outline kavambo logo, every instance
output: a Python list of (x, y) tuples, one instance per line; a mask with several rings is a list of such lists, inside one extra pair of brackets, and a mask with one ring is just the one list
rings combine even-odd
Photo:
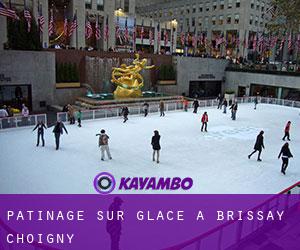
[[(122, 177), (119, 184), (117, 188), (119, 190), (168, 190), (173, 191), (181, 189), (186, 191), (192, 188), (193, 184), (193, 179), (189, 177), (184, 178), (176, 177)], [(109, 194), (114, 190), (116, 186), (116, 182), (114, 176), (106, 172), (102, 172), (95, 177), (94, 182), (94, 186), (97, 192), (101, 194)]]

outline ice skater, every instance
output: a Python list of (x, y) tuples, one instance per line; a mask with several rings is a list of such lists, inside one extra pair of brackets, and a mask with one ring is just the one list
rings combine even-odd
[(278, 156), (278, 159), (280, 159), (281, 154), (282, 156), (282, 163), (281, 174), (282, 172), (285, 176), (286, 174), (286, 172), (285, 172), (288, 166), (289, 160), (289, 158), (292, 158), (293, 156), (291, 152), (290, 151), (289, 147), (289, 143), (286, 142), (282, 147), (280, 152)]
[(217, 109), (221, 109), (222, 107), (222, 102), (223, 104), (222, 98), (220, 93), (217, 98), (218, 104)]
[(149, 110), (149, 105), (146, 101), (143, 105), (144, 115), (144, 117), (147, 117)]
[(122, 114), (124, 119), (123, 123), (127, 123), (126, 122), (128, 119), (129, 110), (127, 106), (124, 106), (122, 109), (121, 114)]
[(252, 155), (258, 151), (258, 156), (257, 161), (262, 161), (260, 157), (261, 155), (262, 149), (265, 149), (264, 144), (264, 136), (263, 138), (264, 131), (260, 131), (259, 135), (257, 136), (256, 141), (254, 146), (254, 150), (249, 156), (248, 154), (248, 159), (250, 159)]
[(68, 111), (69, 121), (71, 125), (75, 124), (75, 117), (74, 115), (75, 111), (72, 105), (68, 104), (67, 109), (68, 107)]
[(163, 101), (161, 100), (159, 104), (160, 116), (160, 117), (164, 117), (165, 115), (165, 111), (164, 113), (165, 109), (165, 105)]
[(236, 115), (238, 107), (238, 106), (237, 102), (235, 102), (231, 105), (230, 110), (231, 108), (231, 116), (232, 120), (236, 120)]
[(63, 133), (63, 129), (68, 135), (68, 132), (63, 123), (64, 122), (58, 121), (57, 121), (56, 125), (54, 127), (53, 132), (55, 136), (56, 148), (57, 151), (59, 149), (60, 141), (60, 137)]
[(197, 114), (197, 111), (199, 107), (199, 103), (197, 99), (195, 99), (193, 103), (193, 107), (194, 109), (193, 113)]
[(202, 124), (201, 131), (202, 133), (204, 128), (205, 132), (207, 132), (207, 126), (208, 120), (208, 116), (207, 112), (204, 112), (204, 114), (202, 116), (201, 120)]
[(290, 140), (290, 133), (291, 121), (288, 121), (285, 127), (284, 132), (285, 133), (283, 138), (281, 139), (284, 141), (285, 141), (286, 137), (289, 142)]
[(223, 113), (226, 114), (227, 113), (227, 109), (228, 103), (226, 99), (225, 97), (222, 105), (223, 105)]
[[(160, 149), (161, 151), (160, 140), (160, 136), (158, 131), (156, 129), (154, 132), (154, 136), (152, 138), (151, 143), (153, 150), (153, 161), (155, 161), (158, 163), (159, 163)], [(157, 156), (156, 160), (155, 159), (155, 153)]]
[(258, 96), (255, 96), (254, 103), (254, 110), (258, 109), (257, 108), (258, 100)]
[(39, 146), (40, 138), (42, 139), (42, 144), (43, 148), (45, 146), (44, 133), (44, 129), (48, 129), (47, 128), (43, 121), (38, 121), (38, 123), (32, 131), (36, 131), (34, 130), (38, 129), (37, 132), (37, 142), (36, 146), (38, 147)]
[(96, 134), (96, 136), (99, 136), (99, 140), (98, 145), (100, 147), (101, 153), (101, 160), (104, 161), (105, 155), (105, 151), (107, 155), (110, 160), (112, 159), (110, 152), (109, 146), (108, 143), (109, 136), (106, 134), (104, 129), (103, 128), (100, 132), (100, 134)]
[(78, 127), (82, 127), (81, 123), (82, 117), (82, 113), (80, 109), (76, 112), (77, 121), (78, 123)]
[(183, 99), (183, 107), (185, 112), (188, 112), (188, 100), (187, 99)]

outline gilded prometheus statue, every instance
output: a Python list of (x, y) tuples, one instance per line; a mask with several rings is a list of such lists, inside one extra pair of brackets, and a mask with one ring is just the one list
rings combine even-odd
[(139, 60), (139, 54), (135, 54), (136, 58), (134, 60), (132, 65), (127, 66), (126, 64), (122, 64), (119, 68), (113, 68), (112, 73), (112, 77), (111, 81), (118, 86), (114, 92), (114, 96), (116, 99), (125, 98), (134, 98), (143, 96), (141, 90), (144, 85), (144, 81), (143, 78), (139, 72), (144, 69), (152, 69), (155, 65), (147, 66), (146, 67), (147, 59)]

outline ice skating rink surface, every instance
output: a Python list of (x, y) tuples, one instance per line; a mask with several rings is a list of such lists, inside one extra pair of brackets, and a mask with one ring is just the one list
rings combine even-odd
[[(186, 193), (277, 193), (300, 180), (300, 159), (299, 155), (300, 143), (300, 118), (298, 109), (273, 105), (258, 105), (257, 110), (253, 110), (253, 104), (241, 104), (238, 109), (236, 121), (232, 121), (229, 111), (226, 115), (215, 108), (200, 108), (196, 114), (181, 111), (167, 112), (165, 117), (161, 118), (156, 112), (147, 117), (139, 116), (129, 116), (129, 121), (124, 125), (121, 118), (103, 119), (92, 121), (83, 121), (82, 128), (65, 124), (70, 134), (61, 136), (61, 149), (56, 152), (53, 128), (48, 128), (45, 133), (46, 147), (36, 147), (36, 131), (32, 133), (32, 128), (5, 130), (0, 132), (0, 170), (1, 176), (0, 193), (35, 194), (94, 194), (93, 179), (99, 173), (105, 171), (114, 175), (117, 181), (122, 177), (192, 177), (194, 182), (193, 188)], [(291, 160), (285, 177), (280, 173), (281, 161), (277, 157), (283, 143), (282, 138), (285, 125), (288, 120), (292, 121), (290, 149), (294, 156)], [(110, 148), (113, 160), (101, 162), (97, 133), (104, 128), (110, 137)], [(262, 153), (262, 162), (257, 162), (255, 154), (250, 160), (246, 157), (253, 149), (257, 134), (263, 129), (265, 133), (265, 149)], [(152, 162), (152, 149), (150, 143), (154, 130), (158, 130), (161, 135), (161, 164)], [(204, 111), (208, 112), (209, 120), (207, 133), (200, 133), (201, 117)], [(139, 191), (139, 193), (159, 193), (155, 191)]]

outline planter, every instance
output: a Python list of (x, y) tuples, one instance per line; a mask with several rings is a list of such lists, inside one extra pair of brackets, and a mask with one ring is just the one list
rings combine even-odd
[(176, 80), (158, 80), (157, 83), (159, 85), (176, 85)]
[(80, 88), (81, 86), (80, 82), (69, 82), (65, 83), (63, 82), (61, 83), (56, 83), (56, 89), (69, 88)]
[(227, 101), (232, 100), (232, 102), (235, 98), (235, 94), (227, 94), (225, 93), (224, 97), (225, 97)]

